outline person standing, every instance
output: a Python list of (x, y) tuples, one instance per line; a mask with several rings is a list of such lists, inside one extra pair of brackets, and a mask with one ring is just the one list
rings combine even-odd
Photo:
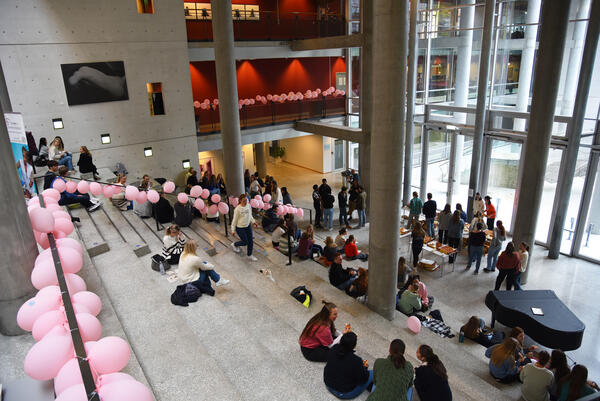
[(476, 264), (474, 275), (478, 274), (483, 254), (483, 250), (486, 237), (485, 233), (486, 232), (482, 231), (483, 227), (482, 223), (477, 223), (475, 230), (471, 231), (469, 235), (469, 259), (465, 270), (469, 270), (473, 261), (475, 260)]
[(487, 224), (488, 230), (493, 230), (494, 228), (494, 223), (496, 216), (496, 210), (494, 206), (492, 205), (490, 196), (485, 196), (485, 215), (487, 218)]
[(349, 201), (348, 220), (351, 221), (352, 219), (352, 215), (353, 211), (357, 209), (356, 204), (359, 200), (360, 192), (360, 186), (358, 182), (357, 181), (353, 181), (349, 191)]
[(483, 269), (486, 272), (491, 272), (495, 271), (497, 260), (498, 255), (501, 249), (503, 241), (507, 240), (506, 239), (506, 231), (501, 220), (496, 221), (496, 227), (494, 228), (492, 241), (488, 250), (487, 261), (487, 267)]
[[(459, 250), (463, 233), (464, 227), (464, 220), (462, 220), (460, 210), (455, 210), (450, 221), (448, 228), (448, 245), (455, 249)], [(456, 256), (455, 254), (451, 255), (450, 256), (449, 260), (452, 264)]]
[(530, 248), (528, 244), (522, 241), (519, 248), (519, 252), (521, 260), (521, 264), (520, 268), (513, 278), (513, 283), (515, 286), (514, 290), (522, 290), (521, 283), (521, 274), (526, 271), (528, 263), (529, 256), (529, 252)]
[(338, 194), (339, 216), (339, 221), (340, 227), (346, 226), (346, 228), (350, 228), (348, 220), (347, 208), (348, 202), (347, 187), (343, 186)]
[(313, 191), (312, 196), (313, 200), (313, 204), (315, 211), (315, 228), (324, 228), (321, 224), (322, 215), (321, 200), (321, 196), (319, 192), (319, 188), (317, 184), (313, 185)]
[(186, 184), (185, 193), (189, 195), (192, 187), (199, 185), (199, 182), (197, 178), (197, 174), (196, 170), (192, 167), (190, 167), (189, 170), (189, 176), (187, 177)]
[(415, 375), (414, 384), (421, 401), (452, 401), (452, 393), (448, 382), (448, 378), (446, 368), (434, 352), (430, 346), (423, 344), (417, 349), (416, 356), (423, 364), (415, 369)]
[(321, 201), (323, 209), (324, 223), (325, 228), (329, 231), (332, 231), (333, 227), (333, 219), (334, 213), (333, 209), (335, 198), (331, 193), (331, 189), (328, 185), (324, 190), (324, 192), (321, 196)]
[(413, 384), (414, 369), (411, 363), (405, 359), (404, 353), (406, 348), (404, 342), (400, 339), (394, 339), (389, 346), (389, 354), (387, 358), (379, 358), (375, 360), (373, 367), (373, 380), (375, 385), (374, 389), (367, 399), (367, 401), (385, 401), (389, 400), (408, 401), (407, 393)]
[(428, 200), (424, 203), (423, 208), (423, 214), (425, 215), (427, 231), (428, 236), (435, 238), (434, 222), (436, 217), (437, 209), (437, 204), (432, 198), (432, 194), (428, 192), (427, 197)]
[(239, 246), (247, 246), (247, 256), (249, 260), (254, 261), (259, 260), (254, 256), (252, 255), (253, 249), (253, 238), (252, 225), (258, 227), (252, 215), (252, 209), (245, 194), (241, 194), (239, 197), (239, 203), (234, 210), (234, 213), (231, 224), (231, 231), (233, 236), (239, 236), (240, 240), (232, 244), (232, 248), (234, 252), (239, 253), (240, 251)]
[(409, 205), (409, 215), (407, 224), (406, 228), (413, 227), (413, 221), (418, 221), (423, 208), (423, 204), (422, 200), (418, 197), (418, 193), (413, 191), (413, 197), (410, 201), (408, 207)]
[(449, 226), (452, 216), (451, 208), (450, 204), (446, 204), (444, 209), (439, 213), (438, 218), (438, 225), (439, 241), (443, 244), (448, 244), (448, 230)]
[(367, 194), (366, 190), (361, 186), (359, 184), (359, 197), (357, 201), (356, 205), (358, 212), (359, 220), (359, 224), (358, 228), (365, 227), (366, 223), (366, 214), (365, 209), (366, 211)]
[(319, 187), (318, 189), (320, 196), (321, 194), (321, 199), (323, 199), (325, 194), (327, 193), (327, 189), (329, 189), (329, 193), (331, 193), (331, 187), (327, 184), (327, 180), (324, 178), (322, 179), (322, 183)]
[[(254, 199), (254, 196), (262, 194), (261, 193), (261, 187), (256, 175), (252, 175), (251, 177), (249, 189), (250, 197)], [(283, 203), (285, 204), (285, 200)]]
[(506, 290), (511, 290), (513, 283), (512, 281), (515, 273), (520, 269), (521, 265), (520, 254), (515, 251), (514, 245), (512, 242), (508, 242), (504, 252), (498, 257), (497, 265), (499, 272), (495, 284), (495, 291), (499, 290), (501, 285), (506, 277)]
[(485, 211), (485, 206), (481, 196), (479, 192), (478, 191), (475, 195), (473, 205), (473, 215), (476, 215), (478, 211), (479, 212), (483, 215)]
[(417, 220), (413, 224), (411, 238), (412, 236), (412, 241), (413, 263), (413, 267), (417, 268), (418, 260), (423, 248), (424, 242), (424, 238), (426, 234), (421, 225)]
[(288, 191), (287, 188), (288, 187), (281, 187), (282, 199), (282, 204), (287, 205), (292, 205), (293, 203), (291, 196)]

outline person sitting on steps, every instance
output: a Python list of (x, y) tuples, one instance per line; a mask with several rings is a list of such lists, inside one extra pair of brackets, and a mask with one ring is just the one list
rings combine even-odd
[(492, 331), (486, 330), (484, 318), (482, 319), (476, 316), (471, 316), (468, 322), (460, 328), (460, 331), (464, 333), (464, 336), (482, 345), (487, 348), (500, 343), (504, 340), (504, 333), (499, 331)]
[(185, 239), (183, 235), (179, 226), (175, 224), (171, 224), (166, 230), (163, 239), (163, 247), (161, 255), (170, 265), (174, 265), (179, 263), (179, 260), (184, 248), (185, 243)]
[(417, 312), (421, 311), (422, 307), (421, 299), (418, 294), (418, 285), (410, 284), (407, 289), (400, 296), (397, 300), (397, 304), (396, 309), (408, 316), (416, 315)]
[(346, 241), (344, 249), (345, 254), (350, 260), (354, 260), (358, 259), (367, 261), (368, 257), (368, 254), (360, 252), (357, 247), (354, 236), (350, 235)]
[(375, 360), (373, 368), (374, 388), (366, 401), (386, 401), (390, 400), (405, 401), (409, 401), (412, 394), (412, 389), (414, 373), (414, 369), (411, 363), (407, 361), (404, 355), (406, 348), (404, 342), (400, 339), (395, 339), (390, 343), (389, 350), (389, 355), (385, 358), (379, 358)]
[[(99, 208), (102, 204), (102, 202), (94, 198), (91, 198), (89, 194), (82, 194), (77, 191), (70, 193), (65, 190), (60, 194), (60, 198), (58, 202), (59, 205), (62, 206), (79, 203), (83, 206), (90, 212), (94, 211)], [(65, 166), (60, 166), (58, 169), (59, 176), (54, 179), (53, 183), (57, 180), (61, 180), (66, 182), (66, 177), (68, 173), (68, 168)]]
[[(518, 380), (521, 368), (515, 359), (515, 352), (517, 351), (518, 341), (512, 337), (508, 337), (501, 343), (490, 347), (486, 350), (485, 355), (486, 357), (490, 358), (489, 367), (490, 374), (499, 382), (508, 383)], [(524, 359), (521, 357), (518, 361), (519, 363)]]
[(348, 295), (354, 298), (358, 298), (367, 295), (368, 287), (368, 272), (365, 268), (359, 267), (356, 280), (354, 280), (346, 291)]
[(447, 372), (445, 367), (436, 354), (435, 354), (430, 346), (423, 344), (418, 348), (416, 354), (417, 358), (424, 364), (415, 368), (415, 377), (414, 384), (421, 401), (452, 401), (452, 393), (449, 385)]
[(337, 253), (338, 253), (338, 249), (336, 248), (336, 244), (330, 236), (327, 236), (325, 240), (325, 246), (323, 250), (323, 256), (326, 258), (327, 262), (333, 262)]
[(357, 279), (356, 272), (355, 270), (348, 268), (342, 268), (342, 259), (341, 254), (335, 254), (334, 260), (329, 269), (329, 280), (332, 285), (340, 290), (344, 291), (349, 288), (353, 281)]
[[(338, 315), (338, 310), (336, 305), (329, 302), (323, 301), (323, 306), (321, 310), (307, 322), (299, 338), (299, 343), (302, 354), (307, 360), (315, 362), (327, 362), (328, 357), (330, 350), (335, 338), (341, 334), (337, 331), (334, 323)], [(347, 328), (344, 333), (348, 331)]]
[(230, 281), (220, 276), (214, 269), (214, 265), (208, 262), (204, 261), (196, 255), (197, 249), (197, 242), (192, 239), (185, 243), (183, 252), (180, 257), (178, 275), (183, 283), (202, 284), (208, 283), (210, 286), (209, 278), (213, 280), (217, 287), (228, 284)]

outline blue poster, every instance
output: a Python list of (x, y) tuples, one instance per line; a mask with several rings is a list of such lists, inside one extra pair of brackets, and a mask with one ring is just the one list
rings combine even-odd
[(32, 161), (26, 159), (28, 149), (23, 119), (21, 113), (5, 113), (5, 119), (10, 141), (15, 164), (20, 181), (22, 187), (26, 196), (31, 196), (35, 195), (34, 183), (33, 176), (34, 178)]

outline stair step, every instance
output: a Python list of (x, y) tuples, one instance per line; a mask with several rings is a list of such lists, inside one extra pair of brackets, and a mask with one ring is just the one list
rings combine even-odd
[(114, 228), (125, 241), (134, 254), (139, 257), (146, 255), (151, 252), (145, 240), (137, 230), (135, 226), (131, 223), (123, 216), (123, 212), (114, 207), (108, 207), (104, 209), (104, 211), (111, 222), (111, 224)]
[(109, 251), (109, 247), (95, 223), (90, 217), (89, 211), (82, 207), (70, 209), (68, 207), (67, 210), (72, 217), (80, 218), (80, 223), (74, 223), (82, 242), (90, 256), (96, 256)]

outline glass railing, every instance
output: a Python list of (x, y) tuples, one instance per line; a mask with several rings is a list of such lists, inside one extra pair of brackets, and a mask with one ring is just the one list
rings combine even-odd
[[(321, 119), (346, 115), (346, 96), (339, 96), (337, 97), (322, 97), (318, 99), (307, 99), (281, 103), (269, 101), (265, 104), (260, 102), (250, 105), (242, 105), (239, 111), (241, 129), (253, 128), (280, 124), (309, 119)], [(218, 105), (211, 104), (202, 108), (195, 108), (197, 135), (206, 135), (220, 132), (220, 119)]]
[[(259, 18), (233, 18), (234, 37), (236, 41), (277, 40), (291, 40), (344, 35), (346, 31), (346, 20), (344, 16), (339, 14), (323, 14), (299, 12), (287, 13), (277, 13), (273, 11), (259, 11), (255, 13)], [(210, 16), (204, 16), (200, 13), (195, 15), (195, 19), (186, 19), (187, 34), (189, 42), (202, 41), (212, 41), (212, 22)]]

